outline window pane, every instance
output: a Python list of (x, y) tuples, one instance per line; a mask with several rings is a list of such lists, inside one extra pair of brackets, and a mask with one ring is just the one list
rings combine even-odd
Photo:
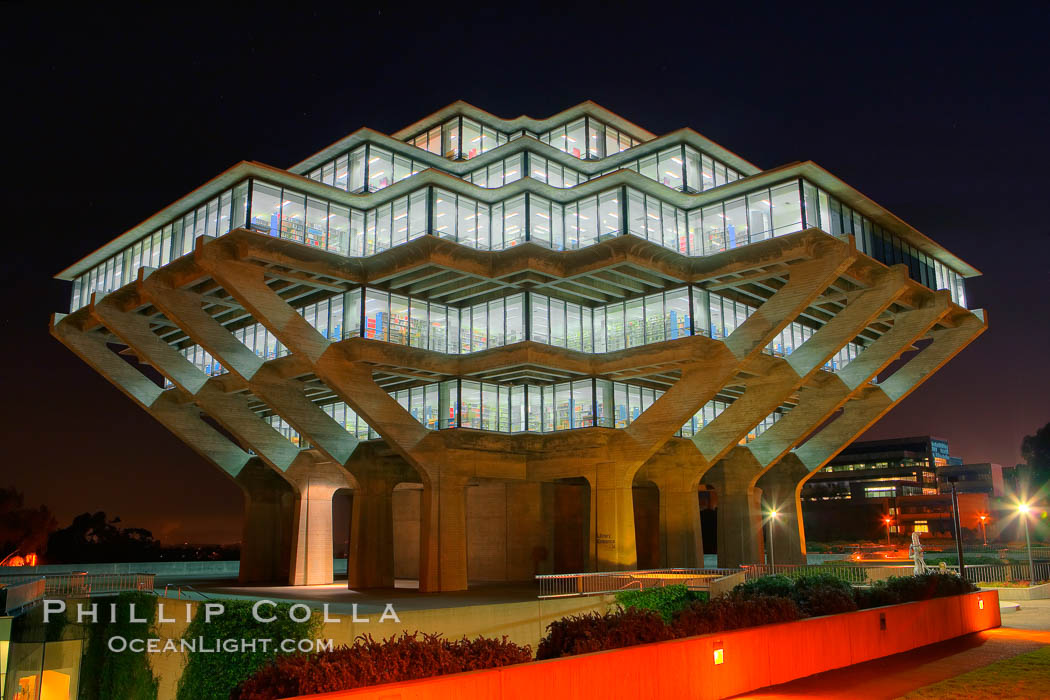
[(747, 195), (749, 215), (750, 242), (755, 242), (771, 237), (771, 205), (768, 191), (761, 191)]
[(318, 247), (325, 247), (327, 235), (328, 221), (328, 207), (326, 202), (320, 201), (309, 197), (307, 201), (306, 238), (305, 242), (310, 245)]
[(792, 232), (802, 230), (801, 208), (799, 198), (799, 187), (797, 182), (791, 182), (771, 189), (773, 235), (777, 236)]
[(747, 226), (747, 212), (744, 199), (740, 198), (725, 203), (725, 216), (724, 214), (726, 247), (731, 249), (748, 243)]
[(517, 294), (506, 299), (506, 336), (505, 343), (510, 344), (521, 341), (524, 337), (523, 312), (523, 295)]
[(389, 298), (388, 294), (369, 289), (366, 293), (365, 300), (365, 320), (364, 337), (381, 340), (387, 340), (388, 336)]
[(305, 199), (304, 195), (290, 191), (284, 189), (283, 194), (284, 200), (282, 205), (281, 224), (281, 237), (299, 242), (305, 242)]
[(625, 322), (627, 341), (627, 347), (633, 347), (641, 345), (645, 342), (644, 326), (643, 299), (637, 299), (626, 302), (625, 307)]
[[(280, 189), (275, 187), (258, 182), (253, 182), (252, 191), (251, 229), (270, 234), (272, 236), (278, 236), (280, 225), (281, 196)], [(183, 233), (184, 252), (188, 252), (186, 245), (187, 238), (192, 242), (192, 231)]]
[(434, 222), (435, 230), (440, 237), (455, 240), (455, 222), (456, 216), (455, 195), (441, 190), (435, 190), (434, 205)]

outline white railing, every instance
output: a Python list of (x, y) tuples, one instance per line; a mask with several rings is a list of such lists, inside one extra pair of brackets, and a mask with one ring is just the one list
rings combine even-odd
[(695, 590), (709, 590), (713, 582), (728, 576), (738, 575), (740, 570), (730, 569), (675, 568), (665, 569), (542, 575), (535, 576), (540, 588), (539, 598), (549, 598), (583, 596), (606, 594), (680, 584)]
[[(890, 567), (882, 566), (866, 567), (862, 565), (851, 565), (835, 566), (821, 565), (817, 566), (785, 564), (771, 566), (767, 565), (745, 565), (741, 567), (745, 572), (748, 581), (765, 576), (776, 574), (784, 575), (793, 578), (806, 575), (831, 575), (851, 583), (861, 584), (870, 579), (870, 569), (908, 569), (907, 573), (911, 572), (911, 567)], [(903, 571), (900, 575), (904, 575)]]
[(113, 594), (129, 591), (153, 591), (155, 575), (151, 573), (102, 573), (72, 572), (70, 573), (48, 574), (37, 577), (14, 577), (0, 578), (0, 583), (9, 586), (39, 579), (44, 582), (44, 597), (72, 597)]
[[(965, 555), (964, 558), (966, 579), (976, 583), (1021, 581), (1039, 580), (1050, 580), (1050, 561), (1037, 562), (1033, 564), (1035, 577), (1031, 576), (1028, 563), (965, 565)], [(949, 569), (957, 572), (958, 566), (950, 566)], [(937, 567), (932, 567), (935, 571)]]
[(26, 580), (16, 583), (6, 583), (0, 584), (0, 614), (7, 615), (13, 615), (43, 599), (45, 595), (45, 580), (42, 576), (31, 580)]

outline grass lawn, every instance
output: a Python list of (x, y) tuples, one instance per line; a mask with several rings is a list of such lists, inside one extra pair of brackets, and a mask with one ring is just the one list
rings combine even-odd
[(1050, 645), (1037, 650), (988, 665), (944, 681), (921, 688), (905, 696), (909, 699), (958, 698), (1047, 698), (1050, 694)]

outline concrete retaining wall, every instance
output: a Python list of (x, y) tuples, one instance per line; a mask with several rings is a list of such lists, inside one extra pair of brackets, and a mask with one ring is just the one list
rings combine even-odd
[(447, 698), (474, 698), (517, 700), (547, 697), (614, 700), (644, 697), (677, 698), (723, 698), (821, 672), (879, 658), (1000, 625), (999, 597), (992, 591), (962, 595), (665, 642), (488, 670), (305, 697), (329, 700), (375, 700), (395, 698), (406, 700), (443, 700)]
[(1046, 599), (1050, 598), (1050, 583), (1027, 587), (982, 587), (982, 590), (996, 591), (1000, 600), (1007, 600), (1011, 601), (1024, 600)]

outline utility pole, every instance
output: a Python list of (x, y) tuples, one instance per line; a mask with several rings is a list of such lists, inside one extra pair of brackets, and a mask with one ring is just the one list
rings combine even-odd
[(963, 580), (966, 580), (964, 559), (963, 557), (961, 527), (956, 486), (957, 477), (949, 477), (949, 481), (951, 485), (951, 497), (956, 545), (958, 561), (959, 575)]

